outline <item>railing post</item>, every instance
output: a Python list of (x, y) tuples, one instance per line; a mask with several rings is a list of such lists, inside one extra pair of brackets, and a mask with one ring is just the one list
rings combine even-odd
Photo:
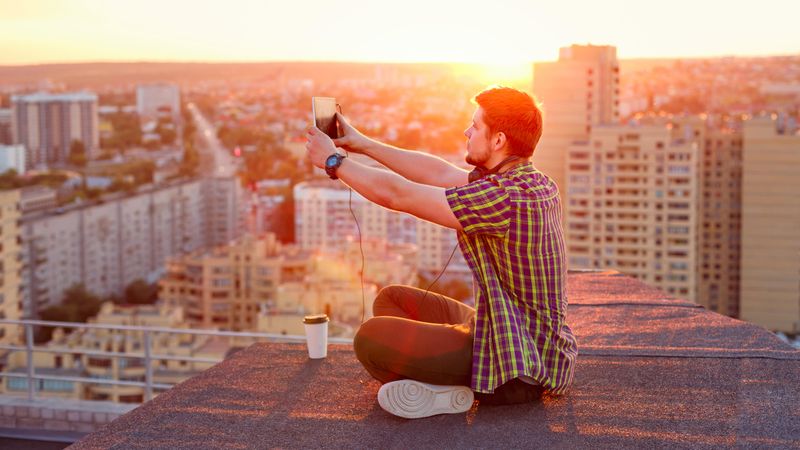
[(28, 397), (28, 401), (33, 401), (36, 395), (36, 391), (34, 383), (35, 379), (34, 378), (35, 374), (34, 367), (33, 348), (34, 344), (33, 333), (33, 326), (30, 324), (25, 324), (26, 344), (27, 366)]
[(144, 340), (143, 347), (144, 345), (145, 365), (146, 370), (145, 379), (146, 384), (145, 387), (145, 392), (144, 401), (146, 402), (152, 400), (153, 390), (153, 376), (151, 354), (151, 339), (149, 330), (145, 330), (143, 336)]

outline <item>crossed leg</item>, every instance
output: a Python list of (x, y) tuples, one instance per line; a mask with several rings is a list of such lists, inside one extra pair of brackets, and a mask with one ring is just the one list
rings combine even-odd
[(469, 385), (472, 361), (473, 326), (475, 313), (474, 309), (448, 297), (408, 286), (393, 285), (382, 289), (376, 298), (373, 307), (374, 317), (362, 324), (354, 339), (356, 356), (370, 374), (380, 381), (387, 382), (407, 378), (438, 385)]
[[(381, 290), (375, 300), (373, 307), (374, 317), (363, 323), (354, 338), (354, 347), (357, 358), (374, 378), (384, 383), (404, 379), (411, 379), (438, 385), (470, 385), (474, 331), (475, 309), (443, 295), (424, 291), (410, 286), (392, 285)], [(496, 388), (493, 394), (476, 393), (475, 398), (486, 404), (508, 404), (529, 402), (539, 399), (543, 391), (542, 386), (529, 384), (519, 379), (514, 379)]]

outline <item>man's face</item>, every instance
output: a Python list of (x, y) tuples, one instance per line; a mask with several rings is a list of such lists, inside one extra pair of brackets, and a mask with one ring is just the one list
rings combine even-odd
[(471, 165), (476, 166), (483, 165), (491, 158), (490, 135), (489, 129), (483, 119), (483, 109), (479, 106), (475, 111), (473, 115), (471, 125), (463, 134), (468, 138), (467, 145), (467, 149), (466, 162)]

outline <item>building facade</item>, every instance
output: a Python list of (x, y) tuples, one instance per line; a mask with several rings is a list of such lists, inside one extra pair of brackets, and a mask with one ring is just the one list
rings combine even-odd
[[(415, 244), (419, 249), (419, 270), (436, 274), (443, 270), (452, 253), (453, 257), (446, 272), (469, 279), (471, 273), (457, 245), (457, 237), (454, 231), (403, 213), (392, 211), (370, 202), (356, 192), (350, 193), (347, 187), (337, 182), (326, 180), (316, 180), (311, 182), (298, 183), (294, 189), (295, 211), (295, 234), (297, 244), (305, 249), (340, 250), (346, 243), (354, 240), (358, 243), (359, 227), (362, 240), (376, 240), (394, 244)], [(358, 217), (358, 227), (352, 215)]]
[(197, 327), (206, 328), (216, 327), (236, 331), (254, 331), (257, 323), (257, 314), (262, 307), (275, 308), (277, 304), (277, 291), (281, 281), (302, 281), (310, 269), (311, 259), (309, 254), (284, 250), (272, 233), (258, 239), (246, 234), (241, 241), (228, 245), (217, 247), (210, 251), (200, 251), (170, 260), (165, 276), (159, 281), (159, 297), (168, 305), (183, 308), (188, 322)]
[(740, 317), (741, 236), (742, 168), (742, 147), (743, 139), (741, 130), (716, 126), (712, 123), (703, 128), (702, 136), (698, 136), (702, 143), (700, 181), (700, 209), (701, 227), (699, 231), (700, 260), (698, 262), (698, 293), (697, 302), (710, 310), (736, 318)]
[(358, 243), (350, 240), (338, 250), (316, 251), (303, 250), (296, 246), (282, 246), (271, 232), (259, 237), (247, 235), (237, 242), (208, 251), (202, 251), (172, 259), (167, 273), (159, 282), (159, 296), (167, 305), (184, 308), (187, 322), (198, 328), (221, 328), (234, 331), (296, 332), (298, 326), (285, 323), (287, 317), (298, 318), (298, 324), (304, 314), (327, 313), (336, 327), (355, 327), (363, 317), (370, 318), (372, 303), (379, 287), (397, 283), (410, 284), (417, 276), (416, 246), (411, 245), (387, 245), (385, 241), (367, 240), (364, 244), (366, 254), (362, 290), (361, 267), (361, 253)]
[(22, 145), (4, 145), (0, 144), (0, 174), (4, 173), (10, 170), (14, 170), (18, 174), (24, 174), (26, 170), (25, 160), (26, 156), (25, 147)]
[(741, 318), (769, 329), (793, 333), (800, 333), (800, 176), (800, 136), (797, 129), (788, 126), (777, 117), (754, 119), (746, 122), (744, 127), (742, 197), (741, 302)]
[(0, 108), (0, 145), (11, 145), (13, 142), (12, 127), (12, 112), (10, 108)]
[(13, 95), (11, 99), (12, 139), (15, 144), (23, 144), (26, 149), (26, 165), (28, 169), (48, 167), (54, 165), (62, 165), (67, 164), (71, 145), (75, 140), (83, 143), (87, 157), (91, 158), (99, 152), (98, 101), (96, 94), (86, 93), (52, 94), (38, 93), (29, 95)]
[(163, 83), (156, 83), (152, 84), (145, 84), (137, 86), (136, 92), (137, 106), (137, 112), (142, 119), (152, 119), (161, 116), (167, 116), (172, 117), (175, 121), (179, 117), (181, 112), (180, 105), (180, 91), (178, 85)]
[(34, 211), (22, 217), (26, 288), (24, 305), (26, 317), (37, 317), (38, 310), (61, 302), (63, 291), (77, 283), (83, 283), (89, 291), (101, 296), (121, 294), (129, 283), (137, 279), (155, 282), (164, 271), (168, 258), (221, 244), (238, 235), (241, 218), (225, 216), (236, 213), (239, 209), (224, 206), (225, 201), (238, 202), (236, 189), (232, 188), (230, 195), (218, 196), (208, 195), (221, 185), (237, 184), (235, 180), (224, 181), (202, 179), (175, 183), (142, 191), (132, 195), (114, 195), (106, 197), (102, 203), (74, 205), (69, 207)]
[[(146, 370), (143, 357), (145, 341), (143, 331), (104, 329), (63, 330), (56, 328), (51, 341), (44, 345), (50, 349), (68, 350), (68, 353), (34, 352), (33, 359), (36, 373), (43, 375), (105, 379), (120, 381), (144, 382)], [(145, 387), (116, 385), (65, 380), (37, 380), (37, 396), (48, 398), (52, 397), (124, 403), (142, 403), (145, 399)], [(160, 305), (134, 306), (119, 306), (106, 301), (97, 316), (88, 321), (92, 324), (154, 327), (179, 330), (188, 328), (181, 310)], [(209, 358), (222, 360), (231, 346), (224, 338), (175, 333), (152, 332), (150, 336), (150, 354), (183, 357)], [(155, 359), (152, 364), (153, 383), (176, 384), (194, 376), (213, 365), (213, 363)], [(0, 390), (3, 395), (27, 395), (28, 384), (26, 378), (4, 377)], [(24, 373), (27, 369), (26, 352), (15, 352), (8, 359), (7, 371), (14, 373)], [(131, 356), (112, 357), (85, 354), (87, 350), (125, 353)], [(163, 391), (158, 388), (154, 388), (154, 395)]]
[(574, 142), (587, 140), (594, 126), (616, 124), (619, 119), (619, 66), (616, 56), (616, 48), (612, 46), (574, 45), (560, 49), (558, 62), (534, 63), (533, 73), (533, 93), (543, 108), (543, 134), (533, 156), (534, 165), (554, 180), (563, 192), (566, 176), (567, 147)]
[(205, 233), (211, 246), (225, 244), (239, 238), (245, 228), (248, 212), (248, 205), (244, 198), (244, 194), (238, 176), (217, 176), (205, 178), (202, 187), (203, 191), (202, 195), (205, 201), (207, 217), (205, 222), (207, 227)]
[(668, 126), (597, 126), (592, 129), (588, 142), (572, 144), (568, 150), (565, 216), (569, 268), (615, 268), (675, 295), (692, 300), (696, 300), (696, 272), (698, 252), (698, 203), (699, 153), (697, 141), (675, 138)]
[[(19, 204), (20, 190), (0, 190), (0, 318), (15, 320), (20, 319), (20, 309), (22, 284), (21, 275), (22, 267), (20, 251), (21, 232), (18, 224), (20, 217)], [(0, 325), (0, 344), (16, 344), (20, 335), (18, 327), (14, 325)]]

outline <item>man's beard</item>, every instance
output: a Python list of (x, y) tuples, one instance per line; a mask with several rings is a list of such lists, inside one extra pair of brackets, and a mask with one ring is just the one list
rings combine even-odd
[(477, 167), (478, 166), (483, 166), (488, 159), (488, 157), (480, 158), (480, 156), (488, 156), (486, 155), (478, 155), (478, 157), (473, 157), (468, 151), (465, 159), (466, 163), (473, 166)]

